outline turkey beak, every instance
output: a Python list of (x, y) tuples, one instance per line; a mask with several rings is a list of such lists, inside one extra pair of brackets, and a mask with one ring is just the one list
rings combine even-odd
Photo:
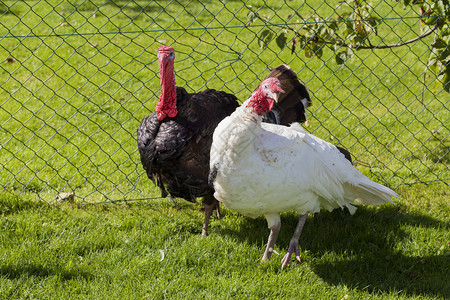
[(279, 94), (279, 92), (275, 92), (274, 94), (273, 92), (273, 98), (276, 103), (278, 102), (280, 92)]
[(278, 101), (280, 94), (285, 93), (283, 92), (285, 91), (280, 88), (279, 88), (273, 91), (273, 99), (275, 102), (279, 102)]

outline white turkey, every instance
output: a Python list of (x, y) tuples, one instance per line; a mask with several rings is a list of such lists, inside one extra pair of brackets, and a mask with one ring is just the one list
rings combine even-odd
[(273, 107), (274, 103), (283, 92), (277, 78), (270, 78), (263, 81), (257, 91), (233, 113), (220, 122), (214, 133), (211, 149), (209, 182), (215, 190), (214, 197), (220, 201), (227, 207), (249, 217), (265, 216), (270, 232), (266, 249), (262, 261), (270, 259), (281, 226), (280, 213), (295, 209), (300, 215), (299, 222), (290, 243), (288, 251), (282, 260), (282, 268), (285, 267), (295, 252), (296, 259), (300, 261), (298, 241), (308, 213), (317, 212), (322, 208), (330, 211), (334, 209), (347, 207), (352, 215), (355, 211), (357, 202), (374, 205), (390, 202), (392, 197), (398, 197), (394, 191), (370, 180), (355, 168), (335, 146), (308, 133), (296, 122), (289, 127), (261, 122), (262, 116)]

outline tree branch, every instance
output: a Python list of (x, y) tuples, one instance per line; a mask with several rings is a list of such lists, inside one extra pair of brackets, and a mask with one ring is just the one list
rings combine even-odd
[[(431, 34), (439, 27), (438, 21), (435, 26), (427, 32), (412, 39), (404, 42), (395, 44), (378, 46), (372, 46), (374, 45), (368, 46), (360, 46), (356, 48), (360, 49), (380, 49), (393, 48), (403, 46), (412, 43), (425, 37)], [(349, 45), (343, 44), (342, 46), (350, 47), (349, 46)]]
[[(439, 20), (434, 27), (427, 32), (416, 37), (410, 40), (404, 42), (393, 44), (388, 45), (376, 46), (372, 45), (369, 40), (370, 45), (366, 46), (361, 46), (355, 47), (352, 45), (344, 43), (338, 43), (340, 46), (345, 47), (359, 49), (385, 49), (399, 47), (412, 43), (425, 37), (431, 34), (440, 26)], [(296, 30), (287, 25), (277, 24), (272, 23), (262, 18), (256, 13), (255, 12), (256, 17), (267, 24), (271, 26), (289, 30), (293, 32), (296, 36), (300, 33)], [(328, 44), (333, 44), (335, 43), (331, 43), (324, 40), (323, 43)]]

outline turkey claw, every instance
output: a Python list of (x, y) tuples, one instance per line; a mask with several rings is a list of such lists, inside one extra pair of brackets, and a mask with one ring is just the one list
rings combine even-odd
[(299, 250), (299, 245), (297, 241), (291, 241), (288, 251), (281, 261), (282, 263), (282, 269), (284, 269), (287, 265), (291, 259), (292, 256), (295, 252), (295, 257), (298, 262), (301, 262)]
[(215, 211), (216, 209), (217, 219), (219, 220), (221, 219), (220, 206), (218, 201), (216, 204)]

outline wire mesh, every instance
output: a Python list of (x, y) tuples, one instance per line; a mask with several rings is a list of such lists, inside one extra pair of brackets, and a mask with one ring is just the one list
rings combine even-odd
[[(44, 199), (54, 199), (57, 194), (64, 191), (75, 192), (77, 199), (88, 203), (152, 197), (158, 194), (141, 167), (134, 134), (143, 117), (151, 113), (159, 96), (159, 83), (156, 48), (163, 44), (172, 45), (177, 52), (176, 69), (177, 84), (192, 92), (212, 88), (234, 93), (242, 102), (266, 75), (269, 68), (284, 63), (290, 65), (309, 89), (313, 99), (307, 131), (351, 151), (358, 169), (375, 180), (391, 186), (438, 181), (449, 183), (449, 95), (438, 83), (438, 76), (427, 70), (430, 47), (435, 36), (431, 34), (401, 47), (353, 51), (353, 56), (342, 64), (336, 64), (335, 56), (344, 46), (317, 49), (312, 57), (304, 51), (309, 45), (299, 45), (292, 52), (293, 36), (286, 33), (286, 47), (278, 47), (273, 39), (287, 28), (298, 28), (299, 24), (324, 25), (342, 1), (226, 1), (222, 2), (204, 1), (77, 0), (69, 1), (0, 1), (0, 186), (3, 191), (24, 193)], [(421, 15), (412, 7), (406, 7), (395, 1), (380, 1), (371, 6), (371, 13), (384, 26), (369, 38), (372, 44), (378, 46), (406, 42), (422, 34)], [(262, 39), (269, 23), (275, 34), (267, 40)], [(262, 19), (248, 22), (255, 10)], [(345, 20), (336, 24), (345, 27)]]

